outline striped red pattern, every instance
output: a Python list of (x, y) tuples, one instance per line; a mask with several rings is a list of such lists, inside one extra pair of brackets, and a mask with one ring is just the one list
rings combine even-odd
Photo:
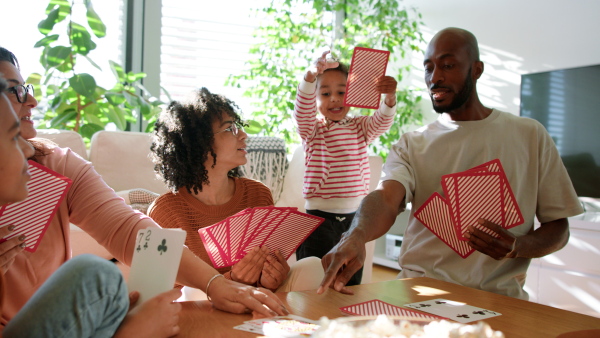
[(499, 173), (474, 173), (470, 174), (447, 175), (442, 178), (445, 193), (452, 211), (453, 220), (457, 235), (462, 240), (468, 240), (463, 236), (468, 226), (472, 225), (493, 236), (494, 232), (485, 227), (481, 227), (476, 221), (480, 218), (484, 218), (496, 224), (503, 226), (505, 225), (503, 209), (504, 203), (502, 196), (501, 178)]
[(70, 179), (55, 172), (33, 161), (28, 161), (29, 165), (28, 169), (31, 175), (31, 178), (27, 185), (29, 192), (27, 199), (23, 201), (7, 205), (0, 210), (0, 227), (11, 225), (15, 225), (15, 230), (2, 241), (24, 234), (26, 237), (25, 243), (26, 245), (25, 250), (31, 252), (35, 252), (44, 234), (60, 204), (66, 195), (72, 183)]
[(390, 52), (386, 51), (359, 47), (355, 47), (354, 51), (346, 87), (346, 94), (343, 105), (364, 108), (375, 109), (379, 107), (381, 96), (375, 89), (376, 79), (385, 75)]
[(366, 316), (375, 316), (379, 315), (400, 316), (411, 317), (415, 318), (437, 320), (445, 318), (439, 316), (427, 314), (393, 305), (375, 298), (374, 300), (347, 306), (339, 308), (341, 311), (351, 315)]
[(305, 167), (303, 194), (305, 198), (350, 198), (366, 196), (369, 190), (370, 176), (370, 171), (367, 146), (378, 137), (390, 128), (393, 122), (394, 116), (385, 116), (377, 111), (371, 116), (348, 117), (338, 123), (328, 123), (322, 119), (317, 119), (316, 99), (314, 94), (308, 95), (298, 91), (294, 114), (299, 133), (305, 144)]
[[(231, 266), (238, 262), (253, 248), (257, 246), (268, 246), (274, 256), (274, 250), (280, 250), (286, 260), (292, 255), (300, 244), (323, 222), (323, 218), (299, 212), (295, 208), (259, 207), (244, 210), (215, 224), (198, 230), (199, 235), (209, 257), (215, 268), (221, 268)], [(258, 217), (254, 218), (255, 212)]]
[(449, 206), (444, 198), (440, 194), (436, 192), (415, 212), (414, 216), (425, 226), (430, 230), (441, 240), (456, 252), (463, 258), (465, 258), (475, 251), (475, 250), (468, 245), (466, 241), (459, 240), (456, 233), (452, 220)]

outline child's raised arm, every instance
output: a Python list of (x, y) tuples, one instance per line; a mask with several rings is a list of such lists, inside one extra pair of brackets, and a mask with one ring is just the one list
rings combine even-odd
[(331, 51), (325, 51), (315, 62), (313, 66), (308, 69), (305, 75), (304, 80), (311, 83), (315, 81), (316, 77), (324, 72), (325, 70), (338, 67), (339, 63), (331, 59), (327, 59), (327, 55)]
[(378, 78), (376, 84), (376, 88), (379, 93), (385, 94), (385, 98), (384, 103), (389, 107), (393, 107), (396, 103), (396, 95), (397, 81), (393, 77), (389, 76), (383, 76)]

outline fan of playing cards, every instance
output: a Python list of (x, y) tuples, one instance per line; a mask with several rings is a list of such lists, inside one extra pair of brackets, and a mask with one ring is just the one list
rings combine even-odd
[(1, 242), (20, 235), (26, 235), (25, 245), (25, 250), (31, 252), (35, 252), (40, 243), (45, 232), (52, 220), (61, 203), (66, 196), (69, 189), (72, 183), (70, 179), (45, 167), (35, 162), (30, 160), (28, 170), (31, 174), (31, 178), (27, 185), (29, 193), (26, 200), (0, 207), (0, 227), (11, 225), (15, 226), (14, 230), (11, 234), (0, 241)]
[(524, 220), (499, 159), (496, 159), (462, 172), (442, 176), (442, 185), (446, 198), (437, 193), (433, 194), (414, 214), (416, 218), (463, 258), (465, 258), (475, 251), (468, 244), (464, 234), (468, 226), (472, 225), (486, 233), (493, 234), (489, 229), (478, 224), (477, 219), (482, 218), (508, 229), (522, 224)]
[(213, 225), (198, 230), (206, 250), (215, 268), (232, 266), (240, 260), (253, 248), (259, 246), (267, 246), (273, 252), (278, 249), (287, 260), (302, 242), (323, 222), (322, 218), (300, 212), (295, 208), (269, 207), (257, 207), (243, 210)]

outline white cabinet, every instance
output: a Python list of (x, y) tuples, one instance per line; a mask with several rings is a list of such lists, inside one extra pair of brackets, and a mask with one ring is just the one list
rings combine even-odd
[(600, 317), (600, 223), (585, 221), (578, 219), (569, 219), (570, 225), (570, 239), (565, 248), (545, 257), (533, 260), (528, 272), (526, 283), (526, 289), (530, 294), (530, 300), (542, 304), (593, 316)]

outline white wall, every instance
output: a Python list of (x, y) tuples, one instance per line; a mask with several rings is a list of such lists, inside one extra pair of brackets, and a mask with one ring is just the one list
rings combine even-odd
[[(483, 103), (487, 106), (519, 114), (520, 74), (529, 73), (596, 64), (600, 64), (599, 22), (600, 12), (600, 0), (505, 0), (499, 1), (477, 0), (399, 0), (401, 5), (416, 7), (422, 15), (424, 37), (428, 42), (432, 35), (444, 28), (453, 26), (470, 30), (479, 40), (481, 58), (485, 65), (484, 76), (478, 81), (478, 91)], [(415, 54), (412, 62), (418, 69), (411, 77), (411, 84), (423, 88), (422, 54)], [(429, 121), (437, 116), (432, 112), (429, 96), (423, 98), (423, 106), (428, 113), (425, 118)]]

